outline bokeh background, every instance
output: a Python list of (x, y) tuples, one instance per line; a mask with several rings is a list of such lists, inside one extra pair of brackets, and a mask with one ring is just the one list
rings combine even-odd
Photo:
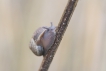
[[(29, 42), (31, 38), (33, 33), (38, 27), (45, 26), (50, 26), (50, 22), (53, 22), (55, 26), (57, 26), (68, 1), (69, 0), (0, 0), (0, 71), (38, 71), (39, 68), (42, 61), (43, 57), (38, 57), (36, 56), (30, 51), (29, 46)], [(106, 71), (106, 0), (79, 0), (79, 1), (71, 19), (70, 23), (66, 31), (59, 47), (53, 60), (49, 69), (49, 71)]]

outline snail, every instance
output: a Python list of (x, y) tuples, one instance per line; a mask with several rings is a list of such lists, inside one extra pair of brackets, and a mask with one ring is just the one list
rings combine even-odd
[(41, 56), (44, 55), (42, 56), (46, 55), (47, 52), (53, 44), (53, 43), (55, 39), (56, 33), (55, 29), (56, 31), (56, 28), (57, 27), (53, 26), (52, 22), (50, 27), (41, 27), (36, 30), (33, 35), (30, 41), (30, 43), (29, 47), (34, 54), (38, 56)]

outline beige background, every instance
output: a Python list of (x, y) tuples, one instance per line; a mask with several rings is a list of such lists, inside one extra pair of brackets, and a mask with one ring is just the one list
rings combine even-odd
[[(29, 42), (33, 33), (38, 27), (45, 26), (50, 26), (50, 22), (53, 22), (55, 26), (57, 25), (62, 15), (64, 9), (68, 1), (69, 0), (0, 0), (0, 71), (36, 71), (38, 70), (42, 60), (42, 57), (38, 57), (33, 54), (30, 50), (28, 46), (29, 46)], [(55, 56), (49, 69), (49, 71), (106, 71), (106, 4), (106, 0), (79, 0), (78, 4), (75, 10), (64, 36), (62, 41), (57, 51)]]

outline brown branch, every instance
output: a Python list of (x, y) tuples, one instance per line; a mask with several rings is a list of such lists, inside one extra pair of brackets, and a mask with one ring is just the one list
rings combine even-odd
[(51, 47), (47, 54), (44, 56), (42, 63), (40, 67), (39, 71), (47, 71), (52, 61), (58, 47), (62, 39), (62, 35), (63, 36), (66, 29), (69, 23), (70, 19), (72, 16), (74, 10), (77, 4), (78, 0), (69, 0), (67, 5), (65, 9), (62, 17), (56, 30), (56, 38), (53, 45)]

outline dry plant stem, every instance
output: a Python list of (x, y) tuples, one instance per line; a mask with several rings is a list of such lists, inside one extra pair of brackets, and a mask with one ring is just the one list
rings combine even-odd
[(66, 29), (69, 23), (70, 19), (72, 16), (74, 10), (77, 4), (78, 0), (69, 0), (67, 5), (62, 16), (58, 26), (56, 30), (56, 38), (53, 45), (52, 45), (50, 50), (48, 52), (44, 57), (41, 65), (39, 71), (48, 71), (48, 69), (52, 61), (58, 47), (62, 39), (62, 35), (63, 36)]

